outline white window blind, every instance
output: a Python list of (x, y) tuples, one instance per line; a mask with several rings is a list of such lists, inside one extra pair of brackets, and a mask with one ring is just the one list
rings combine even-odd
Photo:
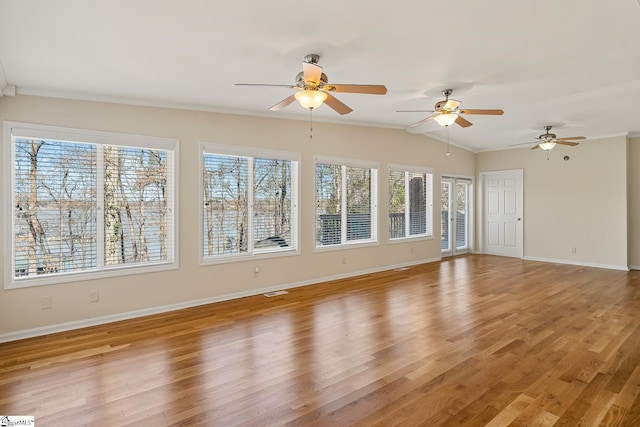
[(96, 270), (98, 261), (97, 234), (97, 196), (96, 145), (51, 140), (14, 137), (14, 174), (13, 199), (13, 245), (14, 279), (33, 277), (37, 275), (76, 271)]
[(247, 238), (249, 213), (248, 178), (249, 158), (207, 154), (204, 157), (204, 171), (203, 176), (204, 200), (205, 236), (203, 248), (205, 257), (232, 254), (246, 253), (248, 249)]
[(11, 234), (12, 258), (5, 264), (10, 275), (9, 286), (23, 286), (86, 279), (88, 274), (102, 276), (108, 271), (129, 274), (129, 267), (152, 269), (175, 267), (174, 160), (178, 142), (164, 139), (32, 125), (5, 123), (5, 153), (11, 160), (10, 176), (7, 180), (10, 186), (10, 223), (6, 225)]
[(370, 162), (325, 158), (316, 158), (315, 171), (316, 197), (316, 247), (324, 247), (355, 243), (377, 242), (377, 164)]
[(433, 237), (433, 216), (432, 199), (433, 173), (430, 169), (408, 166), (390, 165), (388, 181), (389, 195), (389, 239), (399, 239), (413, 237)]
[(202, 219), (202, 256), (204, 261), (215, 261), (253, 255), (296, 252), (298, 245), (298, 171), (299, 155), (291, 153), (212, 144), (203, 144), (202, 171), (203, 200)]
[(169, 258), (169, 236), (173, 233), (172, 224), (167, 220), (170, 216), (168, 183), (167, 166), (168, 154), (167, 150), (112, 146), (104, 146), (102, 150), (104, 177), (104, 228), (105, 266), (114, 266), (126, 264), (152, 262), (166, 262)]

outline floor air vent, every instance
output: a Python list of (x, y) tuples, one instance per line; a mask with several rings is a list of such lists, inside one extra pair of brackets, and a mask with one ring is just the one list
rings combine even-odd
[(288, 292), (284, 290), (277, 290), (279, 291), (274, 291), (265, 293), (264, 296), (268, 297), (272, 297), (281, 295), (288, 294)]

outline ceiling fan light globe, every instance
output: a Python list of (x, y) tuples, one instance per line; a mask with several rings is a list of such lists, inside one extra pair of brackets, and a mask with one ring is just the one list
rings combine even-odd
[(327, 93), (317, 90), (304, 90), (296, 92), (294, 96), (299, 103), (303, 108), (310, 109), (315, 109), (321, 106), (327, 98)]
[(555, 147), (556, 143), (557, 142), (551, 141), (547, 141), (539, 143), (539, 147), (543, 150), (547, 151), (552, 149)]
[(440, 114), (434, 117), (434, 119), (440, 126), (447, 127), (454, 123), (458, 117), (458, 115), (454, 113), (443, 113), (445, 114)]

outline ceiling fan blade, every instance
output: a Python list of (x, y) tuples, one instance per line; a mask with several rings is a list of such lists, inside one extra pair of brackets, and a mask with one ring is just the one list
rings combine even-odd
[(277, 111), (280, 110), (294, 102), (296, 100), (294, 95), (291, 95), (280, 102), (269, 108), (269, 110), (273, 111)]
[(464, 109), (459, 112), (462, 114), (467, 114), (486, 115), (503, 115), (504, 111), (500, 109)]
[(452, 99), (448, 99), (442, 108), (450, 111), (456, 109), (460, 104), (460, 102), (456, 100)]
[(509, 146), (518, 146), (523, 145), (538, 144), (538, 142), (526, 142), (524, 143), (519, 143), (513, 144), (509, 144)]
[(458, 125), (464, 128), (468, 127), (472, 125), (473, 124), (461, 116), (459, 114), (455, 121)]
[(420, 121), (410, 125), (409, 128), (413, 128), (421, 125), (427, 122), (435, 117), (435, 114), (434, 114)]
[(576, 136), (574, 137), (564, 137), (558, 139), (560, 140), (585, 140), (586, 138), (582, 136)]
[(323, 90), (333, 92), (353, 93), (370, 94), (383, 95), (387, 93), (387, 88), (383, 85), (367, 85), (345, 84), (327, 84), (322, 87)]
[(418, 112), (423, 113), (428, 112), (433, 113), (436, 111), (432, 110), (396, 110), (396, 112)]
[(330, 94), (327, 94), (327, 99), (323, 102), (326, 104), (337, 112), (342, 115), (347, 114), (353, 111), (352, 109), (337, 99)]
[(540, 148), (538, 144), (537, 144), (531, 148), (532, 150), (535, 149), (539, 149)]
[(566, 141), (562, 139), (559, 139), (555, 142), (558, 144), (570, 146), (575, 146), (580, 144), (576, 142)]
[(303, 71), (304, 79), (305, 83), (310, 84), (313, 86), (318, 86), (321, 80), (322, 71), (322, 67), (316, 64), (305, 62), (303, 62)]
[(265, 87), (263, 86), (272, 87), (281, 87), (294, 88), (294, 86), (293, 85), (277, 84), (256, 84), (250, 83), (252, 84), (239, 83), (234, 84), (237, 86), (260, 86)]

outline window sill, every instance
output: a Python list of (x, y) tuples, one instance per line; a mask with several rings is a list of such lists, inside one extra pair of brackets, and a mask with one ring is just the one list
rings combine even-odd
[(301, 255), (299, 249), (288, 249), (286, 250), (280, 250), (266, 251), (257, 253), (240, 255), (236, 254), (224, 255), (216, 257), (201, 258), (200, 262), (200, 266), (223, 264), (253, 260), (275, 258)]
[(434, 240), (434, 236), (426, 236), (422, 235), (420, 236), (412, 236), (399, 238), (389, 239), (388, 242), (390, 244), (395, 244), (411, 242), (420, 241), (425, 241)]
[(112, 277), (151, 273), (179, 269), (178, 262), (174, 263), (150, 264), (142, 266), (115, 267), (97, 271), (91, 271), (79, 273), (62, 273), (51, 275), (37, 275), (35, 278), (26, 276), (24, 279), (18, 279), (12, 278), (6, 281), (5, 290), (22, 289), (32, 287), (74, 282), (98, 280)]
[(371, 241), (366, 241), (349, 243), (321, 246), (316, 246), (313, 251), (317, 253), (339, 250), (347, 250), (366, 247), (372, 247), (380, 245), (379, 241), (369, 240)]

